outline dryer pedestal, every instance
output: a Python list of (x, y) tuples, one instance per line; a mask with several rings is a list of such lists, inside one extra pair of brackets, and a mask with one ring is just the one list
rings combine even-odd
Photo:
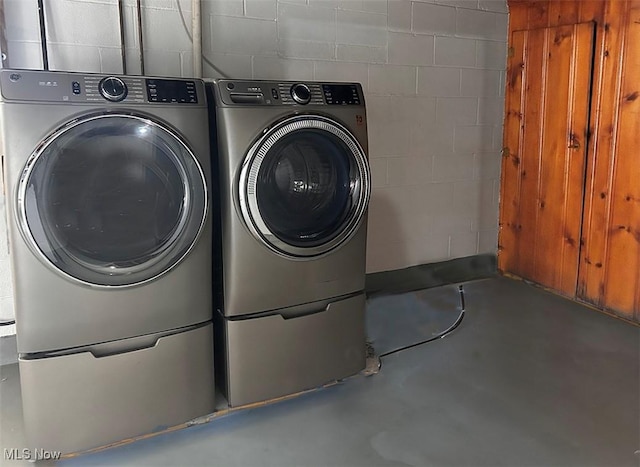
[[(104, 345), (67, 355), (19, 360), (25, 430), (30, 445), (45, 450), (69, 453), (81, 451), (165, 429), (214, 411), (214, 397), (212, 339), (212, 324), (208, 323), (184, 332), (160, 336), (152, 347), (97, 357), (93, 354)], [(118, 341), (124, 345), (139, 338)]]
[(252, 318), (228, 319), (218, 313), (215, 321), (216, 331), (225, 333), (216, 337), (217, 381), (230, 406), (234, 407), (295, 393), (350, 376), (365, 368), (366, 354), (365, 315), (365, 294), (354, 295), (282, 309)]

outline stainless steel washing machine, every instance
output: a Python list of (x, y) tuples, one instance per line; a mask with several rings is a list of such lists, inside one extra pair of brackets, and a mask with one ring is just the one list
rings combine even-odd
[(2, 69), (0, 74), (3, 169), (13, 276), (19, 359), (25, 427), (29, 445), (71, 453), (171, 426), (213, 411), (213, 376), (211, 266), (210, 167), (206, 96), (202, 81)]
[(367, 132), (364, 98), (360, 84), (219, 80), (208, 84), (218, 154), (217, 175), (221, 192), (219, 210), (221, 241), (217, 242), (221, 281), (215, 294), (216, 362), (218, 382), (230, 405), (236, 406), (277, 397), (310, 388), (357, 373), (365, 364), (365, 282), (366, 214), (370, 193), (370, 173), (367, 157)]

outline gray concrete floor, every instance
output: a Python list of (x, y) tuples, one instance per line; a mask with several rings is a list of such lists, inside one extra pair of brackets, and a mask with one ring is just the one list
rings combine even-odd
[[(334, 386), (264, 407), (236, 412), (205, 424), (61, 462), (62, 466), (218, 465), (222, 466), (409, 465), (610, 465), (640, 466), (640, 329), (521, 282), (501, 278), (465, 283), (466, 315), (461, 325), (445, 338), (382, 358), (381, 372), (370, 377), (356, 376)], [(378, 354), (428, 338), (452, 324), (459, 312), (457, 286), (445, 286), (423, 291), (371, 299), (368, 304), (368, 333)], [(0, 386), (1, 448), (7, 447), (6, 441), (20, 442), (20, 402), (15, 365), (3, 368)]]

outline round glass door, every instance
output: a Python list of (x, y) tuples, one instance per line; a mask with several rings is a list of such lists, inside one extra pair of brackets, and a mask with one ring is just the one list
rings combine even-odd
[(240, 194), (240, 204), (246, 220), (252, 232), (272, 249), (287, 256), (304, 257), (321, 255), (337, 247), (353, 235), (360, 223), (366, 209), (369, 197), (369, 172), (366, 156), (355, 138), (344, 127), (326, 117), (305, 115), (288, 119), (277, 125), (254, 145), (248, 155), (241, 175)]
[(30, 157), (20, 182), (18, 197), (18, 212), (22, 229), (33, 251), (47, 263), (67, 276), (84, 283), (101, 286), (125, 286), (148, 281), (168, 271), (184, 257), (194, 244), (206, 218), (208, 200), (204, 176), (193, 154), (180, 137), (166, 127), (146, 117), (126, 114), (99, 114), (77, 119), (62, 127), (49, 136)]

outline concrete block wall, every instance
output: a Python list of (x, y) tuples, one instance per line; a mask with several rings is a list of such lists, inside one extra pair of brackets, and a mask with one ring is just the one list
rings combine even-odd
[[(495, 253), (497, 246), (498, 193), (507, 30), (506, 0), (202, 0), (204, 71), (206, 77), (219, 77), (314, 80), (351, 80), (363, 83), (367, 102), (371, 161), (374, 188), (370, 207), (367, 270), (374, 272), (483, 253)], [(113, 73), (122, 73), (116, 0), (45, 0), (51, 69)], [(176, 0), (143, 0), (143, 35), (146, 75), (191, 76), (193, 60), (190, 39), (180, 16)], [(36, 0), (5, 0), (9, 63), (11, 67), (41, 68)], [(125, 37), (128, 73), (140, 73), (138, 33), (134, 0), (125, 0)], [(189, 30), (191, 0), (179, 0)], [(7, 277), (7, 256), (0, 250), (0, 274)], [(0, 316), (8, 313), (4, 301)]]

